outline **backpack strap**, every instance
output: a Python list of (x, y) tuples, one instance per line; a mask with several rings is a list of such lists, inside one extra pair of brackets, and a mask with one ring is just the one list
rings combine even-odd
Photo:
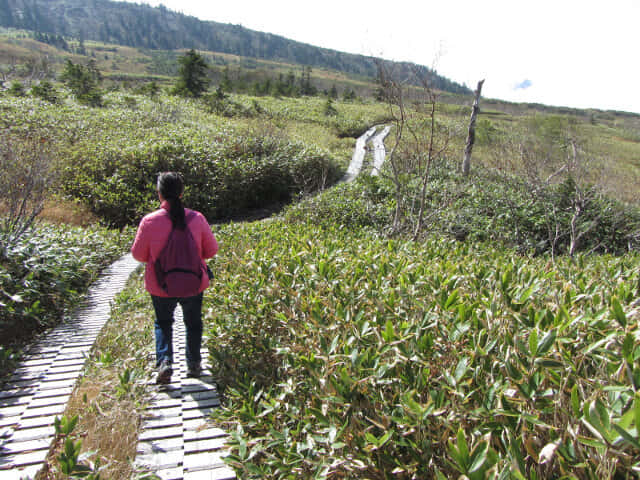
[(192, 210), (190, 210), (187, 215), (186, 211), (185, 214), (185, 225), (189, 225), (188, 224), (192, 219), (196, 217), (196, 212)]

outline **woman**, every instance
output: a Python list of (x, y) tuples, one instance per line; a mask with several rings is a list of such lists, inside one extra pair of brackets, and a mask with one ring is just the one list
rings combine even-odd
[[(187, 377), (197, 377), (201, 374), (202, 307), (203, 291), (210, 285), (204, 260), (212, 257), (218, 252), (218, 244), (205, 217), (199, 212), (184, 208), (182, 203), (183, 181), (179, 173), (173, 172), (165, 172), (158, 175), (157, 190), (161, 208), (145, 216), (140, 222), (131, 251), (135, 259), (146, 264), (144, 281), (146, 290), (150, 293), (155, 312), (156, 366), (158, 370), (156, 380), (157, 384), (166, 384), (170, 382), (173, 369), (172, 327), (176, 305), (181, 304), (186, 330), (186, 343)], [(171, 297), (159, 282), (156, 270), (156, 261), (167, 243), (173, 229), (183, 230), (188, 229), (193, 239), (204, 270), (197, 293), (186, 297)]]

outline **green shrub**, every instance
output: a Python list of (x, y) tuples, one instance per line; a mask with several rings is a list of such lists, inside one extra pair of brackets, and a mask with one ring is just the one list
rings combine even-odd
[(58, 97), (58, 93), (52, 83), (46, 80), (42, 80), (38, 85), (34, 85), (31, 89), (31, 94), (36, 97), (40, 98), (48, 102), (53, 103), (58, 103), (59, 99)]
[(288, 223), (305, 222), (310, 222), (328, 227), (338, 225), (345, 226), (349, 228), (372, 227), (385, 231), (392, 214), (392, 203), (391, 194), (386, 183), (378, 178), (364, 175), (358, 178), (355, 182), (339, 184), (332, 189), (287, 207), (283, 213), (283, 217)]
[(183, 174), (186, 186), (184, 197), (185, 204), (201, 211), (211, 220), (228, 218), (259, 208), (289, 201), (300, 192), (313, 191), (336, 181), (340, 171), (325, 152), (283, 139), (274, 137), (232, 136), (220, 135), (204, 144), (181, 138), (165, 139), (126, 150), (107, 148), (96, 151), (81, 150), (68, 160), (63, 187), (65, 193), (86, 202), (95, 213), (111, 225), (120, 226), (137, 222), (144, 213), (156, 208), (155, 178), (160, 171), (177, 170)]
[(579, 256), (575, 259), (526, 258), (511, 250), (435, 238), (419, 243), (388, 240), (362, 231), (354, 233), (345, 228), (321, 228), (312, 222), (295, 224), (269, 223), (228, 226), (217, 232), (229, 248), (217, 258), (215, 292), (204, 300), (210, 353), (228, 400), (214, 415), (231, 429), (229, 462), (242, 478), (385, 478), (393, 471), (396, 478), (558, 478), (569, 472), (577, 478), (626, 478), (640, 466), (639, 412), (640, 348), (637, 344), (640, 285), (640, 259), (634, 253), (623, 257)]
[[(516, 247), (521, 253), (538, 254), (548, 252), (563, 254), (588, 252), (623, 254), (631, 249), (638, 249), (638, 234), (640, 230), (640, 211), (604, 196), (592, 187), (579, 188), (571, 178), (562, 183), (534, 190), (532, 186), (518, 178), (506, 176), (490, 170), (482, 171), (467, 179), (460, 177), (455, 169), (449, 165), (435, 167), (426, 189), (427, 209), (423, 235), (434, 233), (447, 235), (462, 241), (490, 241), (508, 247)], [(339, 224), (350, 228), (373, 227), (382, 232), (390, 231), (395, 201), (390, 180), (363, 174), (354, 182), (342, 185), (290, 207), (284, 212), (284, 218), (290, 222), (312, 221), (324, 225)], [(417, 196), (421, 185), (409, 183), (408, 196)]]
[(23, 85), (20, 81), (13, 81), (10, 85), (8, 90), (7, 91), (8, 94), (15, 97), (22, 97), (26, 95), (25, 89)]
[(0, 344), (4, 348), (29, 338), (36, 332), (52, 326), (61, 320), (65, 311), (75, 305), (85, 292), (89, 284), (98, 277), (100, 271), (127, 249), (132, 239), (132, 231), (122, 233), (100, 229), (86, 229), (41, 225), (29, 234), (22, 237), (19, 243), (8, 250), (6, 258), (0, 262)]

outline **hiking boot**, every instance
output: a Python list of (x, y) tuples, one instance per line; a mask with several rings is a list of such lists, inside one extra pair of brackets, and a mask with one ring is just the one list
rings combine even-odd
[(190, 365), (188, 366), (187, 375), (188, 378), (199, 378), (202, 372), (201, 363), (196, 363), (198, 364)]
[(171, 376), (173, 371), (170, 361), (168, 359), (164, 359), (161, 363), (160, 368), (159, 366), (156, 381), (157, 384), (169, 384), (171, 380)]

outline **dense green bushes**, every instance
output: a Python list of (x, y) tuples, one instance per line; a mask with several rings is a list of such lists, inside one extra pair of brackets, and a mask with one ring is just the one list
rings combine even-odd
[[(460, 177), (454, 167), (444, 165), (434, 170), (427, 191), (428, 206), (424, 234), (433, 233), (446, 235), (462, 240), (495, 242), (499, 245), (517, 248), (521, 253), (536, 254), (547, 252), (554, 254), (574, 254), (580, 251), (621, 254), (640, 247), (638, 240), (640, 229), (640, 211), (604, 196), (591, 187), (580, 188), (570, 177), (562, 183), (536, 189), (520, 179), (489, 170), (479, 171), (467, 179)], [(364, 176), (351, 184), (341, 186), (288, 208), (283, 215), (287, 221), (296, 222), (305, 219), (324, 225), (338, 224), (350, 227), (375, 227), (382, 232), (390, 230), (394, 201), (391, 184), (382, 178)]]
[(315, 196), (305, 199), (301, 202), (288, 206), (283, 213), (283, 217), (289, 222), (293, 223), (310, 221), (326, 227), (341, 225), (351, 228), (370, 227), (385, 230), (388, 226), (393, 214), (391, 194), (387, 184), (376, 177), (360, 176), (354, 182), (338, 184), (332, 189)]
[(88, 203), (92, 211), (112, 225), (120, 226), (137, 222), (142, 215), (157, 207), (157, 195), (155, 191), (155, 180), (158, 172), (170, 170), (180, 171), (184, 177), (186, 186), (184, 198), (185, 204), (202, 212), (211, 220), (228, 218), (255, 209), (289, 201), (297, 194), (316, 190), (334, 183), (341, 172), (325, 152), (280, 138), (223, 134), (204, 142), (177, 137), (157, 139), (142, 146), (133, 146), (128, 149), (106, 148), (95, 151), (78, 151), (75, 156), (68, 159), (62, 187), (65, 193)]
[(203, 105), (197, 101), (171, 98), (155, 101), (145, 98), (137, 98), (134, 106), (127, 106), (129, 97), (112, 94), (104, 98), (107, 108), (97, 109), (49, 104), (27, 99), (4, 100), (0, 107), (6, 114), (0, 124), (17, 130), (37, 128), (41, 135), (54, 141), (61, 158), (62, 178), (59, 185), (61, 192), (86, 204), (109, 225), (118, 226), (136, 223), (142, 215), (156, 207), (155, 179), (160, 171), (177, 170), (182, 172), (186, 182), (185, 201), (188, 206), (199, 209), (212, 221), (233, 217), (254, 209), (288, 202), (299, 194), (312, 192), (334, 183), (343, 172), (328, 150), (310, 146), (279, 131), (255, 124), (253, 128), (240, 128), (230, 120), (207, 114)]
[(318, 228), (313, 221), (291, 225), (275, 222), (224, 227), (217, 234), (227, 247), (217, 258), (215, 291), (205, 299), (210, 351), (217, 376), (226, 389), (227, 404), (216, 415), (232, 432), (230, 462), (244, 478), (389, 478), (456, 478), (463, 474), (469, 479), (576, 478), (625, 478), (640, 467), (640, 396), (640, 348), (637, 343), (640, 314), (640, 259), (634, 253), (623, 257), (595, 256), (559, 259), (553, 264), (546, 257), (530, 259), (507, 249), (433, 238), (419, 243), (384, 239), (379, 236), (337, 228)]
[(4, 350), (29, 338), (36, 331), (40, 331), (59, 322), (66, 310), (75, 305), (85, 292), (88, 285), (97, 278), (101, 270), (124, 252), (132, 241), (132, 231), (118, 232), (93, 228), (84, 229), (43, 225), (23, 237), (19, 244), (8, 250), (6, 258), (0, 258), (0, 346)]

